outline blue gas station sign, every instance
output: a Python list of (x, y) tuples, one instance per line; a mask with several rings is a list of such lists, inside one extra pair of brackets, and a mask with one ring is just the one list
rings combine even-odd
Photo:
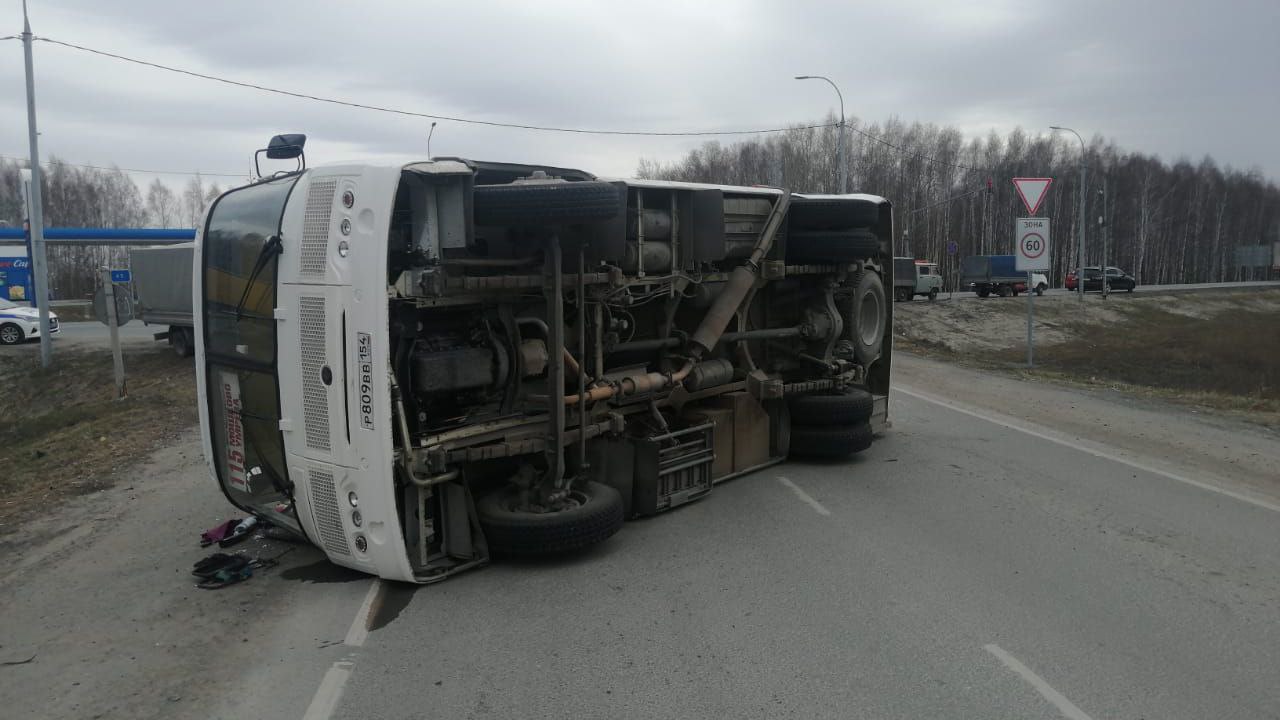
[(29, 257), (22, 257), (0, 257), (0, 298), (17, 302), (30, 302), (35, 298), (31, 273)]

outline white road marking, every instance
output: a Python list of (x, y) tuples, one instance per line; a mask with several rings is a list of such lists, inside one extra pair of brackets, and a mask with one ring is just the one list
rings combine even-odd
[(983, 648), (996, 657), (1007, 667), (1020, 676), (1060, 711), (1062, 715), (1070, 720), (1091, 720), (1091, 718), (1024, 664), (997, 645), (993, 644), (987, 644)]
[(824, 516), (828, 516), (832, 513), (788, 478), (779, 475), (777, 479), (780, 483), (791, 489), (799, 499), (812, 507), (815, 511)]
[(344, 639), (344, 645), (358, 647), (362, 646), (367, 639), (369, 633), (368, 628), (369, 615), (373, 605), (378, 596), (382, 591), (383, 585), (381, 579), (373, 581)]
[(335, 711), (351, 672), (352, 662), (336, 662), (325, 674), (304, 715), (302, 720), (329, 720)]
[(1232, 498), (1261, 508), (1280, 513), (1280, 505), (1272, 502), (1196, 480), (1123, 457), (1044, 432), (1031, 429), (1018, 423), (1023, 421), (1004, 420), (994, 415), (966, 408), (926, 394), (896, 386), (893, 391), (1007, 428), (1104, 459), (1123, 464), (1138, 470), (1157, 475), (1185, 484)]

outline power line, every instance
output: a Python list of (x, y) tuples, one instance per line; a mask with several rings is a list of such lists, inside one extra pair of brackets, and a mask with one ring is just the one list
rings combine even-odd
[(917, 213), (926, 211), (940, 206), (946, 204), (984, 192), (989, 191), (985, 186), (977, 189), (940, 200), (928, 205), (906, 211), (905, 215), (909, 216)]
[[(759, 129), (708, 131), (646, 131), (589, 129), (500, 122), (419, 112), (303, 93), (235, 80), (153, 62), (46, 37), (37, 37), (36, 40), (116, 60), (233, 86), (289, 97), (390, 114), (484, 126), (546, 132), (614, 136), (687, 137), (735, 136), (768, 134), (798, 130), (807, 130), (837, 127), (841, 124), (834, 122)], [(919, 159), (926, 162), (971, 171), (982, 171), (986, 169), (942, 160), (932, 156), (914, 152), (878, 136), (846, 123), (847, 127), (857, 134), (889, 148), (902, 155)]]
[(900, 154), (920, 159), (930, 163), (939, 164), (964, 170), (979, 171), (986, 169), (940, 160), (931, 156), (916, 153), (901, 147), (873, 134), (863, 131), (855, 127), (850, 127), (854, 132), (876, 142), (884, 145), (896, 151)]
[[(58, 164), (105, 171), (118, 171), (132, 173), (141, 173), (167, 175), (180, 175), (210, 177), (249, 178), (250, 173), (222, 173), (195, 171), (178, 171), (130, 168), (98, 166), (89, 164), (73, 163), (57, 160), (51, 160), (41, 164), (50, 165)], [(26, 157), (6, 155), (0, 155), (0, 159), (19, 161), (26, 161)]]
[(616, 136), (697, 137), (769, 134), (800, 129), (817, 129), (837, 126), (838, 122), (759, 129), (707, 131), (654, 131), (608, 130), (535, 125), (482, 120), (412, 111), (280, 89), (206, 74), (78, 45), (45, 37), (38, 37), (37, 40), (121, 61), (230, 85), (284, 96), (397, 115), (485, 126), (547, 132)]

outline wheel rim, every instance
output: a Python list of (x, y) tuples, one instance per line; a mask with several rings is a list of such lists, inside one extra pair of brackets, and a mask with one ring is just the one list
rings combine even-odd
[(509, 512), (539, 515), (552, 514), (578, 508), (588, 504), (590, 498), (585, 494), (576, 490), (570, 492), (564, 501), (564, 506), (556, 509), (535, 509), (531, 507), (521, 507), (518, 494), (509, 499), (504, 505)]
[(878, 326), (882, 311), (878, 298), (875, 293), (867, 292), (863, 296), (860, 306), (858, 320), (859, 336), (864, 345), (872, 345), (880, 335)]
[(18, 332), (15, 328), (9, 327), (0, 328), (0, 338), (6, 343), (16, 343), (18, 338)]

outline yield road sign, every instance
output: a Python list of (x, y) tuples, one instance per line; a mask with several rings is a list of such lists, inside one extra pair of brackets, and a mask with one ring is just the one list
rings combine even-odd
[(1053, 180), (1052, 178), (1013, 178), (1013, 183), (1029, 214), (1034, 216), (1047, 195), (1047, 191)]
[(1015, 224), (1016, 270), (1020, 272), (1037, 271), (1048, 271), (1050, 267), (1050, 220), (1046, 218), (1017, 218)]

